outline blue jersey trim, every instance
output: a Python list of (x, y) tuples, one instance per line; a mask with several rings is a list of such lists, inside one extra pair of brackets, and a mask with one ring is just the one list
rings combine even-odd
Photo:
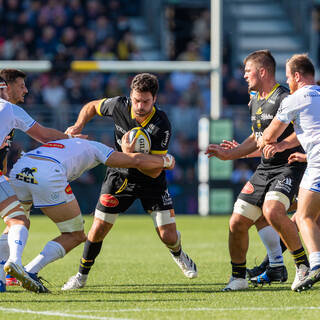
[(35, 206), (34, 204), (35, 209), (36, 208), (48, 207), (55, 206), (66, 203), (66, 201), (63, 201), (63, 202), (55, 204), (49, 205), (39, 205)]
[(45, 159), (48, 159), (60, 164), (60, 161), (59, 161), (54, 158), (47, 156), (30, 153), (25, 154), (27, 157), (28, 155), (32, 156)]

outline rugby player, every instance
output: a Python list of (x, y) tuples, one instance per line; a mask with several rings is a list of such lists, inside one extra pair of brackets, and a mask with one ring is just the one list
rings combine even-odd
[[(16, 69), (3, 69), (0, 71), (0, 75), (7, 82), (7, 86), (8, 101), (14, 104), (19, 105), (24, 103), (24, 98), (28, 91), (25, 82), (26, 75), (23, 71)], [(3, 150), (0, 150), (0, 170), (2, 170), (5, 175), (7, 171), (7, 155), (13, 140), (14, 130), (12, 130), (9, 135), (8, 144)], [(5, 261), (8, 259), (9, 249), (7, 241), (8, 227), (6, 227), (3, 233), (0, 238), (0, 260)], [(20, 285), (19, 283), (15, 278), (10, 275), (6, 275), (6, 286)], [(1, 268), (0, 272), (0, 278), (3, 278), (4, 275), (1, 273), (5, 272)]]
[[(3, 261), (0, 261), (5, 272), (11, 274), (19, 280), (24, 288), (31, 291), (38, 292), (42, 291), (43, 287), (41, 283), (34, 280), (25, 272), (22, 265), (21, 258), (28, 236), (29, 220), (25, 214), (24, 209), (18, 200), (14, 192), (0, 170), (0, 215), (9, 228), (8, 236), (9, 256), (3, 267)], [(8, 98), (6, 81), (0, 77), (0, 143), (3, 143), (13, 129), (19, 129), (25, 132), (34, 139), (44, 143), (52, 140), (68, 138), (68, 135), (54, 129), (43, 127), (33, 119), (21, 108), (7, 101)], [(6, 290), (4, 281), (0, 279), (0, 289), (2, 293)]]
[(306, 152), (307, 156), (307, 168), (301, 182), (298, 197), (298, 203), (296, 215), (296, 221), (305, 244), (309, 252), (310, 264), (310, 271), (300, 278), (298, 284), (294, 287), (294, 291), (309, 290), (316, 282), (320, 281), (320, 229), (317, 221), (320, 215), (320, 123), (320, 86), (316, 85), (315, 78), (315, 70), (313, 64), (306, 54), (295, 54), (286, 62), (286, 72), (287, 82), (290, 88), (291, 95), (283, 101), (276, 116), (260, 138), (258, 142), (259, 147), (265, 154), (273, 156), (275, 147), (274, 144), (287, 128), (293, 122), (297, 138), (295, 142), (293, 141), (290, 147), (301, 144)]
[[(33, 279), (39, 281), (38, 272), (48, 264), (59, 259), (82, 242), (86, 241), (80, 207), (68, 183), (80, 177), (82, 173), (102, 163), (109, 167), (126, 168), (137, 168), (142, 170), (163, 169), (172, 169), (174, 165), (174, 158), (169, 154), (160, 156), (138, 153), (128, 153), (118, 152), (99, 142), (75, 138), (50, 142), (26, 153), (16, 163), (10, 173), (10, 182), (19, 200), (29, 212), (32, 205), (39, 209), (55, 223), (62, 234), (48, 242), (37, 257), (24, 267), (27, 272)], [(129, 144), (125, 135), (121, 145)]]
[[(296, 162), (288, 165), (288, 157), (295, 152), (304, 152), (300, 146), (285, 150), (284, 145), (282, 150), (269, 159), (262, 155), (261, 162), (254, 174), (241, 191), (234, 206), (234, 211), (230, 219), (229, 228), (229, 249), (232, 267), (232, 274), (229, 282), (223, 291), (248, 289), (248, 281), (246, 277), (246, 256), (249, 242), (248, 229), (260, 219), (263, 219), (276, 230), (270, 228), (267, 235), (261, 239), (268, 241), (276, 238), (279, 243), (275, 230), (278, 232), (293, 256), (297, 267), (296, 277), (293, 286), (298, 282), (298, 274), (304, 274), (308, 268), (309, 264), (294, 223), (287, 217), (286, 212), (297, 193), (299, 184), (305, 169), (305, 163)], [(244, 60), (245, 68), (244, 78), (248, 82), (249, 90), (257, 91), (256, 95), (252, 97), (249, 106), (251, 117), (253, 133), (245, 141), (235, 148), (226, 149), (218, 145), (209, 145), (206, 152), (210, 156), (215, 156), (223, 160), (231, 160), (243, 157), (257, 150), (257, 140), (268, 126), (276, 114), (281, 102), (289, 93), (287, 89), (276, 82), (275, 77), (275, 61), (269, 50), (259, 50), (248, 55)], [(257, 283), (269, 283), (273, 281), (286, 281), (287, 275), (283, 262), (280, 246), (277, 244), (278, 251), (268, 253), (270, 264), (263, 275), (257, 279)], [(291, 136), (294, 128), (291, 124), (279, 139), (279, 141)]]
[[(169, 249), (174, 260), (187, 278), (194, 278), (198, 275), (195, 263), (182, 251), (180, 234), (176, 227), (175, 218), (172, 199), (168, 191), (165, 173), (162, 169), (150, 170), (108, 168), (96, 208), (93, 224), (88, 234), (80, 264), (78, 273), (70, 278), (68, 282), (63, 286), (62, 290), (68, 290), (81, 288), (85, 286), (89, 272), (100, 251), (103, 240), (113, 226), (119, 213), (126, 211), (136, 199), (140, 199), (145, 211), (151, 215), (157, 232), (161, 240)], [(155, 76), (147, 73), (135, 75), (131, 83), (130, 97), (121, 96), (92, 101), (85, 105), (82, 109), (75, 124), (67, 129), (67, 133), (73, 134), (80, 133), (83, 129), (86, 123), (96, 115), (112, 117), (114, 124), (114, 132), (116, 149), (122, 152), (121, 143), (122, 136), (132, 128), (140, 126), (147, 130), (151, 138), (151, 154), (163, 155), (167, 153), (171, 132), (170, 123), (165, 113), (155, 106), (158, 88), (158, 81)]]

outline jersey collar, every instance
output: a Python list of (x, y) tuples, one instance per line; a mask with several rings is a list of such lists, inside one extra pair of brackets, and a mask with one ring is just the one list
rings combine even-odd
[[(272, 89), (268, 95), (264, 98), (264, 100), (268, 100), (269, 98), (280, 85), (278, 82)], [(257, 99), (258, 101), (263, 98), (260, 97), (260, 93), (258, 92)]]
[[(155, 113), (156, 111), (156, 109), (154, 105), (150, 114), (148, 116), (141, 124), (142, 127), (145, 127), (149, 122)], [(135, 116), (134, 116), (132, 108), (131, 109), (131, 118), (134, 119), (135, 119)]]

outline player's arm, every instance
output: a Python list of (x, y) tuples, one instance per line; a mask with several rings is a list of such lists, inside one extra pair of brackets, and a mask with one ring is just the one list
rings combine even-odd
[[(70, 136), (58, 130), (52, 128), (48, 128), (43, 126), (38, 123), (35, 123), (30, 129), (26, 131), (27, 134), (36, 140), (43, 143), (54, 140), (66, 139), (70, 138)], [(87, 136), (85, 135), (80, 134), (78, 135), (74, 135), (80, 138), (87, 138)]]
[(170, 170), (174, 168), (175, 162), (174, 157), (168, 154), (164, 156), (160, 156), (138, 153), (127, 153), (119, 152), (115, 151), (110, 155), (105, 164), (110, 167), (123, 168), (136, 168), (142, 170), (151, 170), (158, 169), (162, 170), (164, 168)]
[(74, 125), (67, 128), (66, 133), (71, 134), (77, 134), (81, 133), (87, 122), (88, 122), (96, 115), (100, 113), (99, 109), (101, 104), (105, 99), (100, 99), (102, 100), (94, 100), (84, 105), (80, 112), (78, 116), (78, 118)]
[(263, 134), (258, 140), (258, 146), (260, 150), (264, 150), (263, 149), (267, 144), (271, 144), (276, 143), (278, 138), (285, 130), (289, 124), (290, 123), (285, 123), (281, 121), (275, 117), (271, 122), (269, 126), (264, 130)]
[(297, 137), (295, 132), (292, 133), (292, 134), (283, 140), (278, 143), (270, 144), (266, 145), (263, 149), (264, 156), (267, 158), (269, 158), (273, 157), (275, 153), (280, 152), (282, 152), (288, 149), (290, 149), (296, 147), (300, 145), (300, 143)]
[[(233, 141), (223, 140), (221, 144), (220, 142), (220, 146), (221, 146), (225, 149), (231, 149), (235, 148), (240, 145), (237, 141), (233, 139)], [(243, 157), (244, 158), (261, 157), (261, 151), (259, 150), (257, 150)]]
[(205, 154), (207, 154), (209, 158), (214, 156), (222, 160), (233, 160), (241, 158), (246, 156), (252, 153), (257, 150), (257, 145), (254, 133), (252, 133), (246, 140), (234, 148), (228, 149), (226, 149), (219, 145), (214, 144), (210, 144), (207, 148)]

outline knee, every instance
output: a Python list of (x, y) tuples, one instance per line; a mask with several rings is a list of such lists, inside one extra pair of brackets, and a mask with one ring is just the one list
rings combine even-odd
[(271, 224), (275, 224), (279, 218), (279, 214), (278, 210), (274, 210), (274, 208), (267, 206), (265, 206), (263, 212), (264, 215), (267, 221)]
[(169, 246), (172, 246), (177, 243), (178, 238), (177, 233), (169, 230), (161, 230), (159, 236), (160, 234), (160, 239), (161, 239), (163, 243)]
[(249, 227), (247, 223), (241, 215), (237, 214), (233, 214), (230, 219), (229, 224), (229, 229), (231, 233), (243, 233), (248, 231)]
[(112, 227), (113, 225), (107, 222), (103, 221), (99, 219), (95, 219), (93, 224), (88, 234), (88, 238), (90, 241), (97, 242), (103, 241), (108, 232)]
[(71, 233), (72, 239), (73, 237), (74, 242), (78, 243), (76, 244), (78, 245), (86, 240), (86, 236), (83, 230), (81, 231), (76, 231)]

